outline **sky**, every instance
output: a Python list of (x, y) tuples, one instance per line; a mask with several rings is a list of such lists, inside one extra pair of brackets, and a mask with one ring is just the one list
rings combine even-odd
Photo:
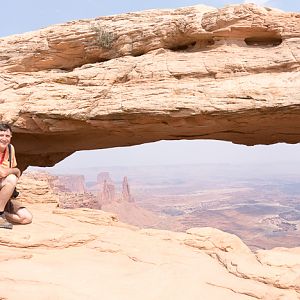
[[(195, 140), (197, 141), (164, 141), (128, 147), (77, 152), (55, 166), (59, 170), (71, 170), (78, 167), (98, 166), (125, 166), (175, 164), (227, 163), (246, 163), (250, 164), (271, 163), (275, 164), (282, 163), (300, 163), (300, 144), (293, 145), (281, 144), (264, 146), (260, 145), (250, 147), (219, 141)], [(36, 30), (55, 24), (62, 23), (73, 20), (93, 18), (101, 16), (158, 8), (173, 8), (201, 4), (217, 7), (222, 7), (229, 4), (236, 4), (246, 2), (250, 2), (265, 6), (275, 7), (287, 11), (300, 12), (300, 0), (271, 0), (237, 1), (215, 0), (208, 1), (204, 0), (153, 0), (149, 1), (133, 0), (102, 1), (92, 0), (53, 0), (49, 1), (31, 0), (3, 0), (1, 4), (0, 17), (0, 37)]]
[(47, 0), (43, 1), (39, 0), (2, 0), (0, 14), (0, 37), (40, 29), (55, 24), (78, 19), (94, 18), (100, 16), (117, 14), (127, 12), (140, 11), (140, 10), (160, 8), (173, 8), (201, 4), (217, 7), (222, 7), (229, 4), (234, 4), (246, 2), (252, 2), (261, 5), (275, 7), (287, 11), (300, 11), (300, 0), (264, 0), (242, 1), (214, 0), (153, 0), (149, 1), (135, 0), (116, 0), (112, 1), (90, 0)]

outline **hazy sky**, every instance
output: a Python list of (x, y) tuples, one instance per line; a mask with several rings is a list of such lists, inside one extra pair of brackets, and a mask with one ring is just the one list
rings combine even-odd
[(279, 8), (286, 11), (300, 11), (300, 0), (272, 0), (268, 1), (264, 0), (244, 1), (212, 0), (153, 0), (149, 1), (135, 0), (116, 0), (112, 1), (90, 0), (53, 0), (49, 1), (33, 0), (2, 0), (0, 14), (0, 37), (18, 33), (22, 33), (27, 31), (36, 30), (47, 26), (53, 24), (61, 23), (72, 20), (88, 18), (92, 18), (105, 15), (109, 15), (155, 8), (172, 8), (199, 4), (203, 4), (216, 7), (221, 7), (228, 4), (233, 4), (247, 2), (257, 3), (257, 4)]
[[(291, 162), (300, 163), (300, 144), (294, 145), (279, 144), (268, 146), (259, 146), (249, 147), (231, 144), (227, 142), (198, 140), (199, 141), (163, 141), (130, 147), (77, 152), (56, 166), (60, 169), (71, 169), (75, 167), (122, 165), (138, 165), (190, 163), (201, 163), (210, 162), (233, 163)], [(5, 0), (1, 2), (0, 19), (0, 37), (39, 29), (50, 25), (78, 19), (92, 18), (100, 16), (156, 8), (172, 8), (200, 4), (204, 4), (217, 7), (221, 7), (227, 4), (247, 2), (252, 2), (262, 5), (274, 7), (287, 11), (300, 11), (300, 0), (274, 0), (238, 1), (214, 0), (210, 1), (202, 0), (153, 0), (149, 1), (133, 0), (129, 1), (123, 0), (114, 1), (80, 0), (53, 0), (49, 1), (33, 0)]]

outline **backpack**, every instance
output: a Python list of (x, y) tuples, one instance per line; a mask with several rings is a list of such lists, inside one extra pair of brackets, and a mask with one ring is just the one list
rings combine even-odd
[(8, 144), (8, 148), (9, 156), (8, 160), (9, 162), (9, 168), (13, 167), (12, 166), (12, 161), (11, 163), (12, 157), (12, 155), (11, 144)]
[[(12, 148), (11, 144), (8, 144), (8, 148), (9, 156), (8, 160), (9, 162), (9, 166), (11, 169), (12, 165), (12, 151), (11, 147)], [(17, 188), (15, 188), (12, 194), (12, 198), (14, 198), (18, 197), (19, 193), (16, 189)]]

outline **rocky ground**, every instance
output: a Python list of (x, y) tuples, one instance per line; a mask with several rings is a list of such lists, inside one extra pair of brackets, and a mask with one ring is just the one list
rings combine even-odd
[(25, 295), (29, 299), (133, 299), (250, 299), (300, 299), (300, 248), (288, 249), (281, 248), (254, 253), (236, 236), (211, 228), (197, 228), (179, 233), (149, 229), (141, 229), (119, 222), (114, 215), (97, 210), (87, 209), (58, 209), (55, 203), (37, 203), (29, 205), (34, 215), (34, 223), (24, 226), (14, 226), (13, 230), (1, 230), (0, 241), (0, 292), (0, 299), (19, 299)]

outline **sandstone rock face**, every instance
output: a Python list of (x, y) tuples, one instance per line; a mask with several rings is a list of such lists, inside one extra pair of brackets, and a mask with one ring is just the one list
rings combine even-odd
[(59, 193), (58, 200), (58, 206), (61, 208), (65, 209), (84, 208), (96, 209), (100, 209), (101, 207), (97, 199), (93, 194), (85, 192), (86, 193), (76, 193), (66, 192), (64, 193)]
[(15, 133), (14, 141), (22, 168), (31, 165), (50, 166), (77, 150), (131, 145), (165, 139), (219, 139), (247, 145), (268, 144), (279, 142), (296, 143), (300, 141), (300, 120), (299, 116), (300, 84), (299, 67), (300, 14), (283, 12), (248, 4), (218, 8), (197, 6), (173, 10), (156, 10), (76, 21), (54, 26), (39, 31), (0, 39), (0, 120), (12, 122)]
[[(74, 186), (70, 183), (70, 178), (77, 179), (77, 183), (85, 184), (80, 176), (55, 176), (45, 172), (24, 172), (21, 177), (18, 183), (17, 188), (20, 193), (17, 200), (25, 205), (36, 203), (56, 203), (57, 206), (61, 208), (85, 208), (100, 209), (100, 205), (96, 197), (92, 194), (85, 191), (84, 185)], [(77, 191), (83, 189), (83, 192)]]
[(126, 175), (123, 179), (122, 185), (122, 189), (120, 193), (116, 193), (116, 187), (108, 172), (100, 172), (97, 177), (97, 181), (96, 190), (98, 190), (97, 197), (100, 204), (101, 205), (111, 204), (123, 202), (134, 202), (134, 199), (130, 192), (130, 189), (127, 177)]
[[(96, 199), (98, 204), (98, 208), (104, 211), (113, 213), (117, 216), (120, 221), (125, 222), (132, 225), (149, 228), (149, 227), (169, 229), (173, 228), (178, 228), (179, 224), (178, 224), (170, 218), (166, 216), (162, 216), (140, 207), (134, 202), (134, 199), (130, 192), (130, 189), (127, 177), (125, 176), (122, 183), (122, 190), (118, 193), (116, 187), (108, 172), (101, 172), (97, 177), (97, 184), (96, 188), (98, 191)], [(74, 208), (79, 206), (73, 206)]]
[[(99, 192), (97, 196), (90, 192), (87, 192), (84, 184), (83, 177), (77, 175), (63, 176), (55, 176), (45, 172), (30, 172), (26, 171), (22, 176), (18, 184), (18, 189), (20, 193), (18, 200), (22, 205), (27, 206), (34, 203), (55, 203), (59, 208), (66, 209), (86, 208), (98, 210), (102, 209), (104, 211), (114, 213), (117, 218), (121, 221), (129, 224), (146, 228), (153, 227), (151, 228), (171, 229), (178, 230), (181, 226), (167, 216), (161, 216), (138, 206), (134, 201), (131, 194), (127, 177), (124, 178), (122, 192), (116, 193), (114, 184), (108, 172), (102, 172), (97, 176)], [(73, 185), (71, 179), (80, 184), (79, 186)], [(80, 193), (79, 189), (84, 189)]]
[(300, 299), (300, 286), (299, 249), (286, 249), (282, 248), (254, 253), (237, 237), (212, 228), (194, 228), (185, 233), (178, 233), (148, 229), (139, 229), (119, 222), (114, 215), (89, 209), (64, 210), (55, 208), (55, 204), (32, 204), (30, 208), (34, 215), (34, 222), (26, 226), (15, 226), (12, 231), (1, 229), (0, 240), (0, 279), (1, 299), (18, 300), (25, 296), (32, 300), (61, 299), (71, 300), (82, 299), (138, 300), (167, 299), (180, 300), (184, 299), (237, 300), (262, 299), (267, 300), (283, 299), (294, 300)]
[(54, 176), (49, 174), (51, 184), (49, 188), (57, 194), (58, 198), (58, 207), (66, 209), (79, 208), (83, 208), (100, 209), (100, 205), (95, 195), (86, 191), (85, 185), (84, 176), (79, 175), (59, 176)]
[(34, 203), (59, 203), (59, 195), (52, 187), (52, 183), (55, 178), (49, 174), (45, 172), (24, 172), (20, 178), (18, 182), (17, 188), (20, 193), (18, 200), (25, 203), (29, 204)]
[(134, 202), (134, 198), (132, 196), (130, 192), (130, 190), (127, 177), (125, 176), (123, 180), (122, 187), (122, 200), (126, 202)]
[(82, 193), (82, 194), (86, 192), (85, 183), (85, 179), (83, 175), (61, 175), (57, 177), (57, 181), (52, 183), (57, 187), (59, 186), (61, 187), (60, 191), (63, 192), (63, 191), (67, 192)]
[(110, 177), (108, 172), (102, 172), (97, 176), (98, 196), (97, 194), (98, 201), (100, 205), (101, 206), (112, 203), (116, 201), (117, 201), (116, 196), (115, 190), (115, 186), (111, 178)]

